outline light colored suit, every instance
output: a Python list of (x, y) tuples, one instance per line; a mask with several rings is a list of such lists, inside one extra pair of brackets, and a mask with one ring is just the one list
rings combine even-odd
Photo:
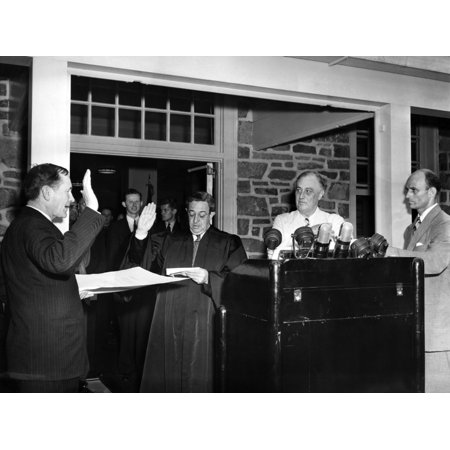
[[(412, 224), (407, 228), (404, 235), (405, 239), (404, 249), (389, 247), (386, 256), (420, 257), (424, 261), (425, 283), (425, 340), (426, 362), (425, 373), (426, 391), (434, 390), (430, 382), (435, 376), (430, 363), (429, 352), (450, 352), (450, 216), (443, 211), (439, 206), (435, 206), (426, 216), (418, 229), (414, 233)], [(450, 392), (450, 367), (449, 369), (447, 386)], [(442, 392), (442, 387), (437, 390)]]

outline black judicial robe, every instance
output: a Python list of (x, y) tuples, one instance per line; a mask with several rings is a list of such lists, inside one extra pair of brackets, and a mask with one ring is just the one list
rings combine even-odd
[[(209, 270), (209, 281), (207, 285), (200, 285), (191, 280), (160, 286), (157, 298), (149, 339), (140, 392), (213, 392), (213, 321), (215, 309), (219, 304), (223, 279), (228, 272), (246, 260), (246, 254), (239, 237), (210, 227), (201, 239), (193, 266)], [(168, 268), (192, 266), (193, 242), (191, 233), (182, 236), (171, 238), (158, 253), (162, 258), (162, 274)], [(139, 258), (145, 267), (155, 256), (155, 247), (149, 246), (146, 254), (141, 258), (144, 243), (133, 238), (130, 251), (131, 259)]]

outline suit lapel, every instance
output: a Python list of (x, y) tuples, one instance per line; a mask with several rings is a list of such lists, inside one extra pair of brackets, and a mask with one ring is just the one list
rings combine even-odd
[[(434, 219), (438, 216), (441, 210), (438, 204), (427, 214), (424, 220), (419, 227), (416, 232), (412, 233), (412, 225), (410, 225), (410, 232), (411, 238), (409, 243), (406, 250), (413, 250), (419, 241), (420, 243), (422, 238), (425, 235)], [(426, 242), (421, 242), (424, 243)]]

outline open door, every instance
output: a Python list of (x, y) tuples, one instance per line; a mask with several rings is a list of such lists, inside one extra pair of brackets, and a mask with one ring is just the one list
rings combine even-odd
[(216, 172), (214, 167), (214, 163), (210, 162), (206, 162), (208, 163), (199, 166), (187, 169), (188, 176), (187, 179), (193, 193), (194, 192), (200, 190), (204, 190), (215, 198), (215, 185), (214, 181)]

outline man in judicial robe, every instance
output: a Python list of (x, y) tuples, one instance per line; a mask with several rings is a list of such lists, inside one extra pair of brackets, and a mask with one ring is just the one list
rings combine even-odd
[(214, 198), (205, 192), (199, 192), (188, 198), (187, 205), (190, 233), (180, 236), (170, 236), (158, 249), (158, 242), (144, 238), (154, 220), (154, 206), (148, 205), (142, 212), (137, 231), (130, 248), (130, 259), (146, 268), (157, 258), (164, 274), (168, 268), (179, 268), (179, 275), (188, 278), (179, 282), (160, 286), (150, 333), (140, 392), (213, 392), (213, 325), (215, 311), (220, 303), (222, 282), (228, 272), (246, 260), (246, 254), (239, 237), (221, 231), (210, 225), (215, 212)]

